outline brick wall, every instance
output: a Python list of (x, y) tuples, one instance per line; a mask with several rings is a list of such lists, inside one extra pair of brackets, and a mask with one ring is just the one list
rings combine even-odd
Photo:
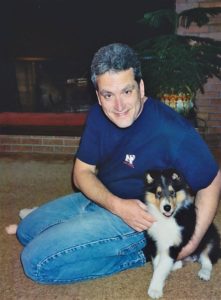
[(73, 155), (75, 154), (79, 144), (80, 137), (48, 136), (37, 136), (15, 135), (0, 135), (0, 153), (18, 152), (21, 153), (37, 153), (52, 154)]
[[(74, 154), (78, 148), (80, 137), (73, 137), (34, 136), (12, 135), (0, 135), (0, 152), (25, 152), (42, 153), (65, 154)], [(221, 152), (221, 82), (217, 79), (210, 79), (205, 86), (205, 94), (198, 93), (196, 102), (198, 109), (198, 116), (206, 120), (208, 127), (206, 131), (203, 135), (211, 149), (215, 151)], [(213, 38), (217, 40), (221, 40), (221, 13), (220, 15), (212, 18), (207, 26), (199, 27), (192, 25), (188, 30), (180, 28), (179, 31), (180, 34), (192, 34), (200, 36), (205, 36)], [(221, 0), (176, 0), (176, 8), (178, 12), (193, 7), (209, 7), (214, 6), (221, 7)]]
[[(198, 93), (197, 96), (196, 103), (198, 110), (198, 117), (203, 118), (207, 123), (207, 129), (204, 136), (211, 149), (221, 152), (221, 81), (215, 78), (211, 79), (210, 78), (205, 86), (205, 94)], [(184, 35), (193, 34), (199, 36), (213, 38), (213, 39), (221, 41), (221, 14), (211, 18), (209, 24), (200, 28), (192, 24), (189, 29), (185, 29), (180, 27), (178, 33)], [(198, 7), (221, 7), (221, 1), (215, 0), (176, 0), (176, 8), (177, 12), (191, 8)]]

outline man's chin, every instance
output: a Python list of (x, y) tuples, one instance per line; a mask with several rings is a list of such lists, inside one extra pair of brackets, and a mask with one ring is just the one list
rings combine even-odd
[(118, 127), (121, 128), (125, 128), (129, 127), (133, 124), (133, 120), (119, 120), (114, 119), (110, 120)]

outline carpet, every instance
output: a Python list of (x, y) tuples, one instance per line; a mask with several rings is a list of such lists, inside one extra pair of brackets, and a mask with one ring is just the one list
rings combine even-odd
[[(61, 300), (143, 300), (148, 299), (146, 292), (152, 274), (150, 262), (143, 267), (122, 272), (113, 276), (80, 283), (59, 286), (41, 285), (33, 282), (24, 275), (19, 258), (22, 247), (14, 236), (7, 235), (5, 231), (6, 226), (19, 221), (18, 214), (19, 210), (25, 207), (30, 207), (37, 206), (57, 197), (72, 192), (71, 175), (73, 160), (69, 157), (48, 155), (18, 154), (1, 154), (0, 159), (0, 262), (1, 267), (0, 278), (0, 298), (3, 300)], [(167, 281), (163, 299), (172, 300), (208, 300), (217, 300), (221, 299), (220, 279), (221, 277), (221, 259), (214, 267), (212, 278), (210, 282), (204, 282), (198, 279), (197, 274), (199, 268), (198, 264), (189, 264), (182, 269), (171, 274)], [(221, 233), (221, 210), (219, 208), (215, 221), (218, 227)]]

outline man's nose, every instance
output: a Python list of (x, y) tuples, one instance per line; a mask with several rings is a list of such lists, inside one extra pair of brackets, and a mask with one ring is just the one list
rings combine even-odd
[(115, 105), (114, 106), (115, 110), (119, 111), (123, 111), (124, 109), (124, 104), (121, 98), (120, 97), (116, 97), (115, 101)]

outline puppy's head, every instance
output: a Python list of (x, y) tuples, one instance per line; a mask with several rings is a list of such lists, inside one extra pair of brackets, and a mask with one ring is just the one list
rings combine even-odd
[(187, 197), (187, 192), (188, 188), (183, 178), (176, 170), (172, 169), (165, 169), (167, 170), (159, 171), (155, 170), (147, 172), (145, 178), (145, 201), (147, 205), (153, 204), (164, 216), (168, 217), (172, 216), (178, 206), (182, 205), (182, 203)]

